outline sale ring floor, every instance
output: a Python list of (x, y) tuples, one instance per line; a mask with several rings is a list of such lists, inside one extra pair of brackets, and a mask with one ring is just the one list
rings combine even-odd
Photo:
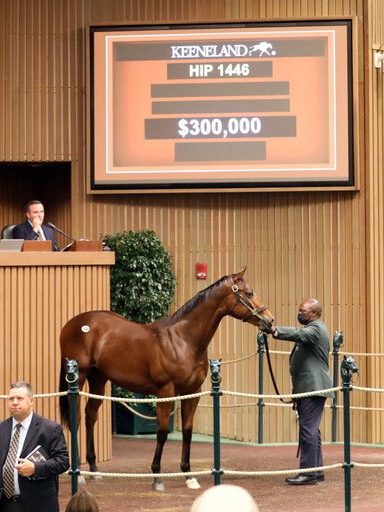
[[(344, 470), (340, 468), (327, 471), (325, 481), (317, 484), (297, 487), (285, 484), (284, 477), (278, 475), (258, 477), (223, 477), (223, 482), (239, 485), (247, 489), (255, 499), (261, 512), (341, 512), (345, 511), (344, 500)], [(202, 487), (199, 491), (187, 489), (183, 478), (165, 479), (165, 492), (156, 492), (151, 487), (151, 479), (128, 479), (124, 478), (96, 480), (86, 479), (85, 488), (96, 496), (101, 512), (126, 512), (130, 511), (151, 512), (188, 512), (195, 497), (203, 490), (214, 484), (211, 476), (205, 476), (198, 479)], [(269, 445), (261, 446), (235, 442), (231, 443), (222, 443), (221, 456), (223, 468), (244, 471), (285, 470), (297, 467), (296, 445)], [(111, 460), (99, 464), (100, 472), (137, 473), (149, 473), (155, 445), (153, 436), (142, 437), (114, 436), (113, 441), (113, 455)], [(384, 469), (366, 468), (352, 468), (352, 477), (351, 510), (358, 512), (378, 512), (384, 510)], [(205, 470), (212, 467), (213, 455), (213, 439), (195, 435), (193, 440), (191, 461), (193, 470)], [(181, 447), (180, 434), (173, 434), (164, 447), (162, 472), (178, 472)], [(352, 446), (351, 457), (354, 462), (379, 464), (384, 463), (384, 448), (376, 446)], [(326, 466), (343, 462), (343, 446), (339, 444), (325, 444), (323, 449)], [(67, 475), (62, 475), (60, 479), (60, 510), (63, 512), (71, 493), (71, 482)], [(88, 470), (88, 466), (84, 464), (81, 469)]]

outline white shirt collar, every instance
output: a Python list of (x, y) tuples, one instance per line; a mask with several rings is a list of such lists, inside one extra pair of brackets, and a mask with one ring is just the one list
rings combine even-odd
[(13, 431), (16, 425), (16, 424), (20, 423), (22, 426), (26, 431), (28, 430), (32, 420), (33, 412), (33, 411), (21, 422), (18, 421), (14, 418), (12, 418), (12, 429)]

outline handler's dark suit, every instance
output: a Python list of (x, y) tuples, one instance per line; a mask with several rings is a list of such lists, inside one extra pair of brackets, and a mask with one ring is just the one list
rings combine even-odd
[[(12, 235), (13, 239), (35, 240), (39, 240), (37, 233), (33, 229), (31, 223), (27, 220), (23, 223), (15, 226), (12, 231)], [(59, 249), (56, 242), (53, 229), (46, 225), (42, 224), (41, 227), (44, 233), (46, 240), (50, 240), (52, 243), (52, 251), (58, 251)]]
[[(329, 345), (329, 337), (324, 323), (320, 320), (315, 320), (302, 328), (284, 327), (277, 327), (277, 331), (272, 336), (277, 339), (286, 340), (295, 342), (289, 361), (293, 390), (293, 394), (332, 388), (332, 383), (328, 373), (329, 369), (328, 361)], [(300, 468), (318, 467), (323, 465), (323, 460), (321, 446), (321, 436), (319, 427), (324, 408), (325, 400), (330, 393), (297, 400), (297, 407), (299, 418)]]
[[(20, 458), (27, 456), (33, 449), (40, 445), (48, 456), (47, 461), (35, 463), (35, 473), (30, 479), (19, 475), (19, 484), (21, 496), (19, 507), (22, 512), (59, 512), (58, 495), (58, 475), (66, 471), (69, 466), (69, 457), (61, 425), (33, 413), (32, 421), (26, 435)], [(3, 493), (3, 468), (7, 455), (11, 438), (12, 424), (12, 417), (0, 423), (0, 499)], [(2, 500), (0, 500), (0, 512), (2, 509)]]

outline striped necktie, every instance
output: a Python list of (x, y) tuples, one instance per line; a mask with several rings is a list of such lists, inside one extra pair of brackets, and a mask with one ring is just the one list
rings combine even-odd
[(16, 457), (18, 449), (20, 434), (21, 423), (16, 423), (15, 430), (13, 436), (10, 443), (9, 449), (5, 463), (3, 467), (3, 475), (4, 493), (7, 498), (9, 498), (14, 495), (15, 491), (14, 482), (14, 474), (16, 461)]

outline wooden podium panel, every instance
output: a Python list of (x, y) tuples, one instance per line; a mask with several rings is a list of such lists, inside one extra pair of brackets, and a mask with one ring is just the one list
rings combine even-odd
[(51, 240), (25, 240), (22, 247), (22, 252), (51, 252), (52, 250), (52, 244)]
[[(110, 310), (110, 268), (114, 263), (114, 252), (20, 252), (12, 253), (2, 252), (0, 259), (0, 394), (7, 394), (11, 382), (18, 380), (25, 380), (30, 382), (36, 394), (57, 393), (60, 367), (60, 354), (59, 337), (62, 326), (71, 318), (79, 313), (91, 310)], [(111, 410), (109, 401), (103, 401), (95, 432), (95, 440), (100, 461), (110, 459), (112, 454)], [(36, 412), (60, 422), (58, 397), (36, 398)], [(79, 436), (81, 460), (85, 462), (85, 429), (83, 412)], [(3, 399), (0, 403), (0, 413), (2, 419), (8, 417), (7, 402)], [(81, 398), (81, 410), (85, 405), (85, 399)], [(107, 395), (111, 387), (106, 388)]]
[(71, 244), (64, 249), (64, 251), (69, 251), (73, 252), (82, 251), (94, 252), (103, 251), (103, 246), (101, 241), (97, 240), (76, 240)]

